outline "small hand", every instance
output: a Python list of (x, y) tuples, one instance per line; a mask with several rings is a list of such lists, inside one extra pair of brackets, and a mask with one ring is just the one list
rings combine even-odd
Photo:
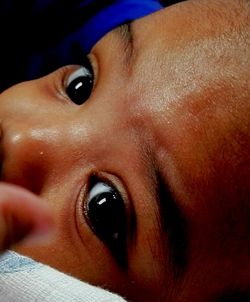
[(0, 183), (0, 253), (7, 249), (8, 249), (23, 239), (35, 239), (39, 237), (40, 240), (42, 236), (47, 234), (53, 228), (53, 219), (43, 200), (39, 197), (25, 189), (14, 185), (4, 183)]

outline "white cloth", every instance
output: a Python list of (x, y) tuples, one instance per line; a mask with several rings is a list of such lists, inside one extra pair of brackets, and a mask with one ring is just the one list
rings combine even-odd
[(86, 283), (62, 273), (50, 267), (34, 261), (29, 258), (20, 255), (14, 252), (7, 252), (0, 257), (0, 301), (3, 302), (53, 302), (76, 302), (80, 301), (89, 302), (126, 302), (123, 298), (104, 289)]

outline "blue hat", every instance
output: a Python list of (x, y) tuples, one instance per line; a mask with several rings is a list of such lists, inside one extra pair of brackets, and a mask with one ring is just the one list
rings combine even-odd
[[(98, 12), (94, 15), (84, 24), (79, 32), (79, 36), (81, 44), (83, 50), (88, 53), (95, 44), (107, 33), (118, 26), (125, 23), (145, 16), (158, 10), (162, 7), (158, 0), (118, 0), (113, 2), (109, 5), (104, 7)], [(82, 6), (86, 6), (86, 1), (82, 2)], [(96, 2), (98, 1), (91, 0), (87, 2)]]
[[(83, 0), (77, 5), (73, 5), (69, 10), (64, 13), (66, 17), (56, 20), (56, 14), (52, 19), (53, 23), (57, 22), (57, 27), (61, 28), (58, 23), (62, 23), (62, 27), (68, 29), (73, 23), (78, 24), (76, 28), (69, 30), (56, 44), (43, 47), (42, 51), (37, 50), (30, 55), (27, 72), (28, 79), (41, 76), (61, 66), (69, 64), (80, 64), (83, 53), (88, 54), (96, 43), (107, 33), (118, 26), (145, 16), (162, 8), (162, 6), (158, 0)], [(36, 9), (39, 13), (41, 10), (41, 2), (43, 10), (50, 6), (53, 2), (44, 0), (36, 3), (40, 3)], [(56, 34), (47, 32), (47, 36), (41, 37), (40, 44), (46, 45), (48, 39), (48, 34), (52, 35), (53, 41), (56, 41)], [(61, 6), (58, 12), (62, 11), (63, 7)], [(61, 2), (54, 0), (56, 4)], [(51, 31), (54, 26), (50, 25)], [(45, 19), (46, 22), (46, 14)]]
[[(161, 9), (160, 0), (59, 0), (36, 0), (26, 1), (4, 0), (0, 10), (0, 24), (2, 27), (0, 65), (1, 63), (0, 86), (0, 92), (10, 86), (19, 82), (40, 77), (64, 65), (71, 64), (81, 64), (84, 54), (89, 53), (93, 46), (107, 33), (118, 26), (142, 17)], [(13, 19), (16, 20), (17, 27), (12, 27)], [(13, 70), (16, 72), (9, 72)]]

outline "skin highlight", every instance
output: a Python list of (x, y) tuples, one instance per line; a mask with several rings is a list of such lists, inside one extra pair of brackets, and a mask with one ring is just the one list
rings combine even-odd
[[(0, 95), (0, 110), (3, 154), (2, 181), (19, 185), (42, 197), (50, 206), (55, 220), (56, 234), (51, 242), (31, 247), (24, 244), (16, 247), (17, 251), (90, 283), (102, 286), (120, 294), (133, 301), (207, 301), (212, 296), (229, 288), (250, 289), (249, 229), (250, 207), (249, 200), (250, 152), (250, 107), (249, 46), (250, 38), (249, 1), (187, 1), (170, 7), (132, 23), (130, 42), (119, 29), (112, 31), (96, 44), (90, 55), (95, 75), (94, 86), (91, 96), (84, 104), (77, 106), (66, 95), (64, 87), (68, 78), (79, 66), (66, 66), (43, 78), (18, 84)], [(128, 220), (127, 239), (127, 268), (121, 268), (107, 246), (95, 235), (83, 213), (88, 194), (90, 180), (93, 176), (101, 180), (109, 182), (118, 189), (124, 200)], [(185, 264), (181, 265), (176, 276), (173, 261), (171, 236), (175, 237), (174, 223), (164, 230), (159, 199), (165, 196), (172, 201), (166, 205), (165, 211), (173, 211), (179, 221), (185, 221), (187, 232), (183, 246), (186, 250), (187, 258)], [(158, 196), (159, 181), (164, 195)]]

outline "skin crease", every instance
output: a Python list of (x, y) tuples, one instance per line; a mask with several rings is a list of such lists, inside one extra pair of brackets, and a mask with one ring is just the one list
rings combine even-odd
[[(88, 101), (78, 107), (67, 98), (62, 85), (77, 66), (68, 66), (40, 79), (16, 85), (0, 95), (0, 114), (2, 134), (3, 166), (2, 180), (21, 186), (42, 197), (51, 207), (57, 230), (53, 240), (43, 245), (32, 246), (18, 245), (16, 250), (35, 259), (88, 282), (105, 287), (123, 295), (132, 301), (212, 301), (211, 297), (229, 288), (250, 289), (250, 262), (249, 253), (250, 231), (249, 227), (250, 211), (249, 196), (250, 106), (249, 1), (216, 1), (194, 0), (178, 4), (136, 21), (132, 25), (134, 51), (125, 53), (124, 44), (117, 30), (111, 32), (95, 45), (90, 56), (95, 70), (95, 86)], [(136, 212), (136, 235), (128, 240), (128, 267), (125, 271), (119, 267), (107, 247), (93, 234), (82, 213), (81, 208), (86, 198), (88, 180), (93, 173), (112, 182), (124, 197), (128, 213)], [(188, 265), (181, 278), (174, 278), (168, 255), (163, 254), (162, 243), (168, 248), (166, 237), (159, 229), (159, 220), (154, 192), (156, 170), (160, 170), (175, 197), (189, 224), (190, 236), (188, 251)]]

